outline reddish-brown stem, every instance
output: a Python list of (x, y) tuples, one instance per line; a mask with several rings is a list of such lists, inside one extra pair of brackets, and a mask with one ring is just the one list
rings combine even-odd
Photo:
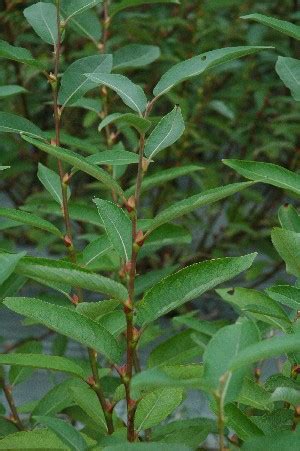
[[(53, 77), (49, 77), (52, 82), (54, 112), (55, 128), (55, 145), (59, 147), (60, 143), (61, 117), (62, 111), (59, 107), (58, 99), (59, 75), (59, 70), (61, 51), (61, 31), (60, 8), (60, 0), (56, 0), (57, 12), (57, 23), (58, 35), (57, 42), (55, 46), (55, 60)], [(60, 160), (58, 160), (58, 167), (62, 192), (62, 208), (66, 231), (65, 244), (69, 252), (70, 259), (73, 263), (77, 263), (77, 254), (73, 242), (72, 224), (71, 223), (69, 211), (67, 190), (68, 186), (65, 180), (65, 176), (62, 164)], [(92, 386), (98, 398), (105, 417), (108, 433), (112, 434), (114, 430), (113, 428), (112, 415), (109, 411), (108, 405), (105, 399), (103, 391), (100, 382), (98, 371), (98, 366), (97, 357), (95, 351), (91, 349), (88, 349), (89, 359), (94, 381), (95, 382)], [(82, 302), (82, 290), (77, 287), (78, 301)]]
[[(135, 188), (134, 203), (134, 209), (131, 213), (132, 227), (132, 252), (130, 264), (128, 287), (128, 299), (124, 307), (124, 311), (126, 316), (126, 320), (127, 330), (126, 329), (127, 345), (126, 376), (123, 380), (125, 388), (127, 408), (127, 437), (128, 441), (133, 442), (136, 437), (134, 425), (136, 406), (136, 402), (131, 397), (131, 381), (134, 367), (137, 365), (138, 357), (136, 350), (136, 341), (134, 335), (134, 323), (133, 319), (134, 305), (135, 283), (137, 262), (137, 258), (139, 250), (139, 246), (136, 242), (137, 232), (137, 226), (138, 210), (140, 202), (142, 181), (144, 172), (143, 168), (143, 164), (145, 141), (145, 134), (141, 134), (139, 144), (139, 158), (137, 175)], [(154, 98), (148, 105), (143, 117), (147, 117), (150, 113), (157, 98)]]
[(102, 390), (101, 383), (98, 371), (97, 357), (95, 351), (91, 349), (88, 349), (90, 363), (92, 371), (94, 382), (92, 387), (96, 394), (103, 411), (105, 417), (108, 433), (110, 436), (114, 431), (114, 429), (112, 416), (112, 412)]
[(13, 419), (14, 422), (19, 430), (22, 431), (26, 430), (26, 429), (23, 423), (18, 414), (17, 410), (12, 394), (11, 388), (7, 385), (6, 385), (5, 381), (1, 376), (0, 381), (0, 386), (3, 390), (5, 397), (10, 408)]

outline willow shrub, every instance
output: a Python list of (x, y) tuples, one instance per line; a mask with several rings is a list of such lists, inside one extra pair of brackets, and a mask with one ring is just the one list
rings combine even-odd
[[(53, 2), (38, 2), (24, 8), (24, 18), (32, 29), (31, 41), (42, 40), (41, 53), (34, 56), (26, 49), (1, 40), (0, 53), (5, 65), (11, 60), (21, 78), (23, 69), (37, 80), (34, 96), (47, 92), (47, 97), (39, 99), (53, 109), (53, 121), (48, 130), (33, 122), (24, 102), (23, 116), (8, 111), (0, 113), (0, 132), (14, 134), (16, 147), (29, 149), (35, 158), (37, 175), (32, 184), (43, 186), (44, 192), (29, 193), (29, 200), (15, 208), (0, 207), (0, 215), (14, 230), (18, 253), (3, 247), (0, 256), (1, 297), (4, 307), (25, 317), (26, 324), (41, 324), (49, 330), (44, 336), (56, 333), (51, 353), (43, 354), (40, 340), (28, 340), (6, 348), (0, 359), (2, 365), (1, 384), (8, 406), (2, 408), (0, 422), (0, 449), (27, 449), (118, 450), (131, 449), (180, 450), (205, 449), (206, 437), (216, 435), (220, 450), (239, 448), (253, 451), (263, 449), (299, 449), (300, 437), (297, 427), (300, 399), (299, 385), (297, 381), (300, 335), (297, 319), (300, 299), (298, 286), (274, 284), (264, 291), (230, 286), (230, 281), (251, 267), (258, 254), (253, 253), (186, 264), (169, 265), (167, 258), (161, 267), (149, 270), (148, 260), (165, 246), (182, 246), (190, 243), (190, 235), (178, 220), (185, 215), (251, 188), (260, 181), (288, 191), (296, 198), (300, 195), (300, 175), (270, 163), (229, 159), (223, 163), (250, 180), (218, 186), (189, 196), (177, 196), (170, 205), (161, 205), (151, 218), (142, 216), (145, 192), (180, 176), (194, 177), (202, 168), (197, 165), (177, 165), (160, 169), (160, 156), (171, 146), (179, 146), (185, 130), (185, 121), (180, 106), (173, 104), (171, 92), (175, 87), (226, 63), (261, 52), (273, 52), (272, 48), (264, 46), (238, 46), (215, 49), (175, 64), (159, 76), (151, 93), (122, 74), (130, 67), (139, 72), (160, 57), (159, 47), (151, 45), (131, 44), (111, 52), (109, 28), (116, 15), (130, 7), (155, 3), (179, 3), (175, 0), (137, 0), (107, 1), (57, 0)], [(295, 207), (285, 205), (279, 209), (280, 226), (272, 231), (273, 244), (293, 276), (300, 278), (300, 219)], [(63, 373), (65, 377), (38, 401), (17, 407), (14, 400), (14, 386), (28, 379), (36, 369)], [(197, 313), (181, 308), (225, 282), (228, 288), (217, 288), (216, 293), (237, 312), (236, 322), (200, 320)], [(70, 128), (75, 107), (97, 113), (101, 141), (79, 138), (64, 131)], [(191, 390), (204, 392), (209, 404), (212, 416), (176, 419), (173, 414)], [(300, 61), (280, 56), (275, 69), (296, 100), (300, 98), (299, 79)], [(92, 54), (72, 60), (68, 56), (74, 29), (98, 45)], [(300, 27), (257, 14), (244, 17), (272, 27), (300, 40)], [(262, 380), (260, 368), (264, 360), (283, 355), (287, 358), (279, 364), (278, 373)], [(86, 360), (66, 356), (67, 339), (76, 340), (86, 351)], [(23, 226), (29, 230), (37, 244), (37, 250), (22, 251)], [(18, 84), (0, 87), (3, 95), (24, 95), (24, 88)], [(168, 317), (173, 316), (173, 334), (163, 342), (163, 317)], [(40, 248), (47, 249), (48, 259), (34, 256)], [(39, 296), (26, 298), (28, 284)], [(14, 167), (1, 166), (2, 175), (10, 174)], [(102, 18), (102, 33), (97, 29), (98, 11)], [(78, 121), (73, 129), (81, 129)], [(88, 126), (95, 129), (95, 120)]]

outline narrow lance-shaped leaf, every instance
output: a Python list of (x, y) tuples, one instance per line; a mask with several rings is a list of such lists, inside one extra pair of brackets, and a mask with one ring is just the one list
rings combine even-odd
[(118, 361), (121, 355), (121, 351), (117, 342), (113, 336), (101, 325), (71, 309), (51, 304), (41, 300), (33, 298), (8, 298), (3, 302), (8, 308), (20, 314), (39, 322), (52, 330), (53, 330), (69, 337), (80, 343), (101, 353), (114, 362)]
[(99, 408), (99, 401), (95, 392), (86, 385), (80, 384), (72, 384), (70, 388), (71, 388), (70, 392), (74, 402), (97, 424), (97, 427), (100, 427), (102, 431), (107, 431), (107, 427), (104, 415), (102, 409)]
[(279, 208), (278, 214), (278, 218), (282, 228), (290, 230), (295, 232), (300, 233), (300, 217), (297, 210), (290, 204), (285, 204)]
[(53, 4), (41, 2), (38, 2), (24, 10), (24, 15), (29, 24), (30, 24), (38, 36), (44, 41), (49, 44), (56, 45), (58, 37), (57, 18), (57, 12), (56, 8)]
[(35, 416), (34, 418), (37, 422), (53, 431), (71, 451), (83, 451), (87, 449), (87, 445), (81, 434), (79, 433), (77, 429), (65, 421), (60, 419), (48, 416)]
[[(257, 329), (250, 320), (243, 320), (231, 325), (221, 328), (213, 337), (208, 344), (203, 356), (204, 368), (203, 379), (210, 388), (211, 392), (219, 391), (223, 405), (229, 402), (235, 401), (241, 390), (245, 373), (243, 369), (234, 373), (229, 371), (230, 361), (237, 356), (239, 352), (243, 349), (259, 340)], [(226, 374), (226, 382), (222, 384), (221, 379)]]
[(3, 98), (25, 93), (28, 92), (26, 89), (21, 86), (17, 85), (2, 85), (4, 86), (0, 86), (0, 98)]
[(93, 199), (96, 205), (101, 219), (104, 225), (107, 234), (113, 246), (118, 253), (126, 262), (130, 260), (132, 248), (132, 227), (130, 217), (122, 209), (112, 202), (100, 199)]
[[(63, 204), (63, 200), (61, 182), (59, 175), (57, 173), (43, 165), (42, 163), (38, 163), (38, 169), (37, 176), (40, 181), (48, 192), (49, 192), (53, 199), (57, 202), (62, 206)], [(67, 197), (69, 200), (71, 193), (70, 189), (68, 186), (67, 191)]]
[(253, 289), (241, 288), (235, 288), (233, 289), (220, 289), (216, 290), (223, 300), (227, 302), (240, 312), (250, 313), (250, 316), (252, 316), (258, 320), (265, 322), (285, 331), (291, 330), (291, 321), (281, 306), (271, 298), (264, 293)]
[(135, 417), (135, 423), (137, 431), (148, 429), (158, 424), (162, 421), (176, 409), (182, 401), (183, 394), (183, 390), (179, 388), (165, 388), (156, 390), (151, 393), (145, 395), (138, 404)]
[(275, 286), (268, 288), (266, 291), (269, 296), (276, 301), (293, 309), (300, 310), (300, 288), (288, 285), (275, 285)]
[[(24, 254), (21, 254), (18, 260), (18, 264), (15, 268), (15, 272), (30, 278), (36, 278), (42, 281), (67, 284), (75, 287), (79, 287), (96, 292), (103, 293), (120, 300), (127, 300), (127, 291), (125, 287), (116, 281), (89, 271), (74, 264), (64, 261), (57, 261), (49, 259), (27, 257), (19, 261)], [(0, 254), (0, 255), (1, 256), (13, 255), (15, 258), (15, 254)]]
[(100, 85), (104, 85), (116, 92), (127, 106), (128, 106), (135, 111), (137, 111), (141, 117), (147, 106), (147, 99), (144, 92), (141, 87), (137, 85), (132, 82), (126, 77), (122, 75), (114, 74), (101, 74), (85, 73), (87, 79), (92, 81)]
[(160, 442), (141, 442), (131, 443), (125, 442), (112, 445), (105, 447), (104, 451), (192, 451), (192, 448), (188, 446), (181, 443), (180, 444), (174, 443), (167, 443), (164, 441)]
[(258, 181), (291, 191), (300, 196), (300, 175), (276, 164), (269, 163), (250, 161), (229, 159), (231, 160), (223, 160), (223, 163), (231, 168), (241, 175), (251, 180)]
[(58, 99), (63, 108), (74, 103), (90, 90), (96, 87), (98, 84), (87, 78), (84, 74), (88, 71), (92, 74), (105, 73), (110, 73), (112, 68), (112, 55), (103, 54), (105, 55), (95, 55), (82, 58), (77, 60), (68, 67), (62, 76)]
[(240, 17), (246, 20), (251, 20), (270, 27), (282, 33), (298, 40), (300, 40), (300, 27), (290, 22), (271, 17), (258, 13), (251, 14)]
[(5, 217), (11, 219), (20, 223), (21, 224), (29, 225), (40, 229), (61, 237), (62, 235), (59, 229), (52, 224), (48, 221), (33, 214), (11, 208), (0, 208), (0, 217)]
[(257, 436), (253, 434), (243, 445), (243, 451), (279, 450), (291, 450), (295, 451), (299, 448), (300, 442), (300, 431), (298, 427), (295, 431), (291, 430), (278, 430), (268, 434), (264, 436)]
[(55, 146), (30, 138), (26, 135), (22, 135), (23, 139), (28, 142), (35, 146), (41, 150), (63, 161), (88, 174), (96, 179), (100, 181), (108, 188), (113, 189), (117, 193), (122, 194), (123, 192), (121, 188), (118, 184), (107, 172), (96, 166), (89, 163), (85, 158), (78, 154), (70, 150)]
[(26, 49), (21, 47), (17, 47), (9, 44), (8, 42), (1, 40), (0, 41), (0, 57), (15, 61), (32, 66), (38, 68), (43, 68), (43, 66), (39, 61), (35, 60), (29, 50)]
[(272, 357), (295, 352), (299, 352), (299, 346), (300, 334), (299, 332), (295, 334), (288, 335), (267, 339), (253, 345), (251, 345), (239, 353), (236, 358), (233, 359), (230, 365), (231, 370), (235, 370), (245, 365), (264, 359), (268, 359)]
[(0, 256), (0, 285), (13, 273), (19, 261), (24, 257), (26, 253), (22, 251), (22, 253), (15, 254), (1, 253)]
[(162, 95), (178, 84), (188, 79), (201, 74), (207, 70), (215, 67), (221, 64), (226, 63), (244, 56), (256, 53), (263, 50), (269, 49), (272, 47), (245, 46), (243, 47), (232, 47), (215, 50), (201, 54), (192, 58), (179, 63), (174, 66), (165, 73), (155, 87), (153, 92), (155, 96), (160, 96)]
[(115, 4), (111, 6), (110, 11), (110, 16), (112, 17), (119, 12), (125, 9), (135, 7), (146, 4), (158, 4), (156, 3), (176, 4), (180, 3), (179, 0), (122, 0), (116, 4)]
[(17, 354), (0, 354), (0, 364), (3, 365), (18, 366), (22, 367), (37, 368), (55, 371), (63, 372), (80, 378), (85, 380), (85, 373), (81, 367), (71, 360), (64, 357), (55, 356), (42, 354)]
[(185, 303), (198, 297), (205, 292), (224, 282), (233, 278), (251, 266), (256, 254), (251, 254), (240, 257), (235, 257), (211, 260), (195, 264), (181, 270), (164, 279), (146, 293), (142, 301), (138, 304), (137, 311), (137, 322), (141, 325), (147, 324)]
[(126, 114), (118, 113), (114, 113), (107, 116), (103, 119), (98, 128), (99, 132), (103, 130), (106, 126), (112, 123), (117, 124), (121, 128), (125, 126), (130, 126), (136, 129), (140, 133), (144, 133), (148, 130), (151, 125), (150, 121), (146, 119), (131, 113), (124, 113)]
[(129, 45), (122, 47), (114, 52), (113, 57), (113, 65), (114, 69), (121, 69), (130, 67), (141, 67), (149, 64), (156, 60), (160, 55), (160, 51), (159, 47), (150, 45), (129, 44)]
[(27, 119), (17, 115), (9, 113), (4, 112), (0, 112), (0, 132), (15, 133), (19, 133), (24, 132), (31, 136), (42, 139), (44, 133), (37, 126)]
[[(278, 57), (278, 59), (275, 67), (277, 73), (285, 85), (291, 92), (292, 97), (297, 101), (300, 101), (300, 60), (292, 58), (284, 57)], [(300, 31), (300, 26), (299, 29)]]
[(95, 6), (102, 2), (102, 0), (61, 0), (61, 11), (65, 17), (65, 21), (67, 22), (74, 17), (79, 14), (81, 14), (87, 10), (94, 7)]
[[(159, 185), (159, 184), (163, 184), (170, 180), (191, 174), (196, 171), (203, 170), (203, 167), (198, 166), (194, 165), (187, 165), (185, 166), (181, 166), (159, 171), (159, 172), (153, 175), (145, 177), (142, 182), (141, 191), (143, 192)], [(134, 194), (135, 189), (135, 185), (133, 185), (125, 191), (125, 195), (128, 197)]]
[(274, 228), (271, 235), (273, 243), (278, 253), (282, 257), (286, 264), (286, 271), (300, 278), (300, 233), (293, 232), (289, 230), (277, 228)]
[(250, 186), (251, 186), (251, 182), (245, 183), (237, 183), (225, 186), (215, 188), (205, 191), (201, 193), (182, 200), (162, 211), (154, 218), (149, 229), (148, 234), (155, 229), (164, 223), (169, 222), (179, 217), (189, 213), (194, 210), (202, 206), (210, 204), (218, 201), (236, 193)]
[(170, 113), (164, 116), (152, 132), (146, 142), (144, 152), (145, 156), (151, 160), (157, 153), (175, 143), (182, 135), (184, 131), (185, 127), (180, 107), (176, 106)]
[(99, 42), (101, 38), (101, 25), (98, 17), (95, 11), (91, 10), (86, 10), (85, 12), (75, 17), (73, 16), (68, 24), (69, 27), (81, 36), (87, 38), (93, 42), (97, 48)]
[(114, 149), (110, 149), (112, 150), (103, 151), (92, 155), (87, 157), (87, 161), (93, 164), (100, 165), (120, 165), (133, 164), (137, 164), (139, 160), (139, 155), (134, 153), (122, 150)]

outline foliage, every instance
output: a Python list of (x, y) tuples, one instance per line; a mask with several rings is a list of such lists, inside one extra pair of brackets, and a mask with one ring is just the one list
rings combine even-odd
[[(299, 287), (300, 269), (299, 163), (300, 35), (298, 0), (268, 2), (227, 0), (50, 0), (25, 2), (5, 0), (1, 12), (0, 68), (1, 198), (0, 295), (2, 311), (28, 327), (38, 325), (44, 333), (9, 344), (5, 336), (0, 357), (0, 387), (4, 397), (0, 409), (0, 449), (111, 450), (184, 450), (210, 449), (217, 439), (219, 449), (299, 449), (300, 367)], [(61, 376), (41, 398), (37, 400), (33, 378), (39, 370)], [(209, 415), (202, 411), (195, 419), (189, 415), (189, 399), (200, 392), (208, 402)], [(21, 405), (15, 400), (26, 384), (31, 388), (32, 402)], [(86, 357), (74, 359), (69, 345), (76, 342)], [(278, 368), (270, 372), (269, 359)]]

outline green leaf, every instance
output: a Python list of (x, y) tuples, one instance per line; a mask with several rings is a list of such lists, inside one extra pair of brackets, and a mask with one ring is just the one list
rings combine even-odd
[(87, 445), (85, 441), (79, 432), (70, 424), (60, 419), (47, 416), (35, 416), (34, 418), (37, 422), (53, 431), (70, 450), (75, 451), (83, 451), (87, 449)]
[(280, 408), (282, 409), (277, 409), (270, 412), (263, 414), (265, 415), (253, 416), (251, 417), (252, 421), (263, 431), (265, 435), (271, 435), (279, 431), (291, 430), (293, 426), (294, 420), (294, 414), (292, 410), (285, 408)]
[(151, 63), (160, 57), (160, 51), (159, 47), (150, 45), (129, 44), (116, 50), (113, 55), (113, 67), (115, 70), (118, 69), (142, 67), (147, 65)]
[(147, 443), (149, 442), (130, 443), (122, 442), (124, 443), (108, 446), (104, 448), (103, 447), (103, 451), (192, 451), (192, 448), (182, 444), (178, 444), (172, 443), (170, 444), (157, 442)]
[(11, 434), (13, 434), (17, 432), (18, 430), (16, 426), (10, 421), (5, 418), (1, 417), (0, 418), (0, 438), (2, 438)]
[(265, 322), (282, 330), (287, 331), (291, 329), (292, 324), (284, 310), (280, 305), (266, 294), (253, 289), (241, 288), (235, 288), (233, 289), (218, 289), (216, 291), (224, 301), (229, 303), (240, 312), (248, 314), (248, 312), (257, 320)]
[(33, 298), (8, 298), (3, 302), (8, 308), (18, 313), (41, 323), (50, 329), (67, 336), (90, 348), (94, 349), (113, 361), (118, 361), (121, 355), (121, 351), (117, 342), (109, 332), (99, 324), (73, 310), (46, 302)]
[(94, 75), (105, 73), (110, 73), (112, 66), (112, 55), (102, 54), (104, 55), (95, 55), (82, 58), (77, 60), (68, 67), (62, 76), (58, 99), (63, 108), (73, 104), (91, 89), (95, 88), (98, 84), (86, 78), (84, 74), (88, 72)]
[(153, 441), (161, 441), (167, 443), (181, 443), (190, 446), (194, 449), (197, 449), (202, 442), (206, 440), (208, 433), (217, 433), (217, 429), (215, 423), (215, 421), (207, 418), (193, 418), (191, 419), (182, 419), (155, 427), (151, 434)]
[(107, 427), (104, 415), (102, 409), (100, 408), (99, 401), (95, 392), (89, 387), (85, 384), (76, 385), (75, 386), (71, 385), (70, 390), (72, 398), (77, 405), (87, 414), (89, 418), (93, 420), (103, 431), (107, 431)]
[(30, 24), (38, 36), (44, 41), (49, 44), (56, 45), (58, 41), (57, 14), (56, 8), (53, 4), (38, 2), (24, 10), (24, 15), (29, 24)]
[(119, 165), (134, 164), (138, 164), (139, 156), (135, 153), (122, 150), (114, 149), (110, 149), (112, 150), (103, 151), (92, 155), (86, 158), (88, 162), (97, 165)]
[(275, 432), (269, 435), (262, 437), (257, 437), (253, 436), (243, 444), (242, 449), (244, 451), (266, 451), (264, 450), (280, 451), (284, 450), (297, 451), (300, 445), (300, 432), (299, 428), (294, 431), (285, 431)]
[(45, 416), (54, 415), (59, 413), (67, 407), (73, 405), (73, 400), (70, 391), (70, 379), (68, 379), (58, 384), (57, 384), (40, 399), (35, 407), (32, 412), (32, 415), (47, 415)]
[(91, 8), (92, 8), (102, 2), (102, 0), (62, 0), (61, 3), (61, 10), (65, 17), (65, 21), (68, 21), (75, 16), (82, 13)]
[(37, 68), (43, 68), (42, 64), (38, 61), (34, 59), (30, 51), (24, 48), (11, 45), (7, 42), (2, 40), (0, 40), (0, 57), (26, 64)]
[(0, 449), (7, 451), (10, 450), (32, 451), (35, 450), (44, 451), (48, 450), (55, 451), (61, 450), (66, 451), (69, 449), (53, 432), (46, 429), (37, 429), (29, 431), (20, 431), (14, 434), (9, 435), (0, 441)]
[(135, 424), (138, 431), (148, 429), (158, 424), (166, 418), (179, 406), (182, 401), (183, 392), (182, 389), (174, 388), (165, 388), (163, 389), (159, 389), (146, 395), (138, 404), (135, 417)]
[(42, 139), (44, 133), (34, 124), (25, 118), (10, 113), (0, 112), (0, 132), (15, 133), (19, 133), (24, 132), (31, 136)]
[[(19, 261), (24, 254), (21, 254), (17, 260), (18, 263), (15, 269), (16, 274), (17, 273), (33, 279), (37, 278), (43, 281), (66, 284), (76, 287), (80, 287), (95, 292), (106, 294), (122, 301), (126, 300), (128, 296), (126, 288), (119, 283), (113, 280), (89, 271), (74, 264), (64, 261), (57, 261), (49, 259), (26, 257)], [(12, 255), (16, 258), (14, 254), (0, 254), (2, 256)]]
[(300, 40), (300, 27), (290, 22), (285, 21), (275, 18), (267, 16), (262, 14), (255, 13), (251, 14), (240, 17), (246, 20), (252, 20), (259, 23), (270, 27), (293, 38)]
[(93, 200), (97, 207), (101, 220), (103, 223), (107, 234), (114, 248), (122, 259), (127, 262), (131, 259), (132, 245), (132, 226), (131, 221), (127, 213), (125, 213), (123, 209), (119, 207), (114, 203), (109, 201), (103, 200), (98, 198)]
[(296, 277), (300, 277), (300, 260), (299, 262), (300, 254), (300, 233), (296, 233), (286, 229), (274, 228), (271, 235), (272, 241), (274, 246), (279, 254), (286, 263), (286, 268), (287, 272), (292, 274), (296, 276)]
[(63, 237), (59, 229), (53, 225), (48, 221), (35, 215), (31, 213), (28, 213), (22, 210), (18, 210), (11, 208), (0, 208), (0, 217), (5, 217), (17, 221), (21, 224), (29, 225), (48, 232), (60, 237)]
[(141, 117), (147, 106), (147, 99), (144, 92), (141, 87), (133, 83), (126, 77), (122, 75), (114, 74), (99, 74), (87, 73), (87, 69), (85, 75), (89, 81), (90, 80), (98, 85), (104, 85), (116, 92), (127, 106), (128, 106), (135, 111), (137, 111)]
[(270, 397), (273, 402), (282, 401), (286, 402), (296, 407), (300, 404), (300, 390), (296, 390), (292, 388), (286, 387), (277, 387)]
[(111, 251), (113, 247), (111, 243), (106, 235), (104, 235), (93, 241), (83, 250), (81, 263), (87, 268), (92, 266), (94, 262), (98, 260), (100, 257), (105, 255), (110, 251)]
[(218, 201), (234, 194), (252, 185), (250, 181), (245, 183), (232, 183), (231, 185), (221, 186), (217, 188), (210, 189), (201, 193), (187, 198), (177, 202), (159, 213), (153, 220), (149, 229), (148, 233), (160, 226), (175, 219), (201, 207)]
[(244, 381), (243, 385), (238, 398), (238, 402), (243, 404), (263, 411), (266, 410), (272, 410), (273, 404), (271, 399), (271, 395), (264, 387), (253, 380), (247, 377)]
[[(296, 101), (300, 101), (300, 60), (292, 58), (284, 57), (278, 57), (276, 65), (276, 71), (279, 76), (287, 88), (289, 88), (292, 96)], [(300, 26), (299, 29), (300, 34)]]
[(26, 89), (21, 86), (15, 85), (3, 85), (1, 86), (0, 87), (0, 98), (3, 98), (16, 95), (19, 94), (26, 93), (27, 91)]
[(9, 277), (14, 271), (19, 261), (24, 257), (26, 253), (24, 252), (20, 252), (22, 253), (14, 254), (8, 254), (0, 253), (0, 285), (2, 285), (5, 280), (9, 278)]
[(226, 326), (220, 329), (209, 342), (203, 355), (204, 369), (203, 378), (205, 383), (209, 386), (212, 393), (218, 392), (223, 405), (236, 400), (242, 388), (243, 381), (247, 370), (243, 368), (234, 372), (230, 371), (230, 363), (239, 353), (239, 352), (259, 340), (257, 329), (252, 322), (245, 320), (232, 325)]
[(186, 330), (172, 336), (168, 339), (164, 341), (157, 346), (152, 350), (148, 359), (147, 365), (152, 368), (155, 367), (169, 365), (181, 364), (193, 361), (194, 358), (202, 354), (202, 351), (192, 338), (192, 331)]
[(167, 92), (176, 85), (188, 79), (201, 74), (207, 70), (215, 67), (221, 64), (229, 62), (238, 58), (272, 48), (272, 47), (245, 46), (243, 47), (231, 47), (210, 51), (181, 62), (175, 65), (165, 73), (153, 90), (154, 96), (160, 96)]
[[(33, 371), (32, 368), (26, 367), (27, 368), (22, 368), (15, 366), (11, 366), (9, 373), (9, 381), (12, 386), (14, 386), (23, 382), (31, 376)], [(42, 354), (42, 346), (40, 342), (36, 341), (28, 341), (22, 345), (17, 348), (15, 352), (17, 353), (34, 354)]]
[(247, 415), (234, 404), (230, 403), (225, 406), (225, 414), (227, 418), (226, 423), (237, 433), (239, 438), (243, 440), (247, 440), (249, 438), (253, 436), (259, 436), (259, 438), (264, 435), (262, 431)]
[(163, 278), (171, 274), (177, 270), (179, 269), (179, 265), (175, 265), (171, 266), (166, 266), (165, 268), (156, 270), (150, 271), (143, 275), (141, 275), (136, 278), (135, 285), (135, 295), (138, 296), (151, 288), (156, 284)]
[(173, 3), (177, 4), (181, 2), (178, 0), (121, 0), (118, 4), (114, 5), (110, 8), (110, 16), (112, 17), (119, 12), (125, 9), (135, 7), (146, 4), (167, 3)]
[(259, 343), (252, 345), (241, 351), (237, 357), (233, 359), (230, 365), (231, 369), (235, 370), (244, 366), (263, 359), (268, 359), (274, 356), (278, 356), (282, 354), (286, 354), (299, 351), (299, 344), (300, 334), (287, 335), (268, 339), (267, 339)]
[(72, 18), (69, 22), (69, 28), (70, 28), (79, 34), (79, 35), (89, 39), (97, 46), (101, 38), (101, 26), (99, 19), (97, 15), (94, 11), (90, 10), (86, 10), (85, 12), (79, 15)]
[(176, 106), (172, 111), (162, 118), (150, 135), (145, 144), (145, 148), (144, 153), (146, 157), (150, 160), (159, 152), (175, 143), (182, 135), (184, 131), (185, 127), (180, 107)]
[(290, 230), (295, 232), (300, 233), (300, 217), (297, 211), (293, 206), (289, 204), (285, 204), (279, 208), (278, 215), (279, 221), (282, 228)]
[[(41, 163), (38, 163), (38, 169), (37, 176), (40, 181), (48, 192), (49, 192), (53, 199), (57, 202), (62, 206), (63, 202), (62, 190), (60, 178), (58, 174), (52, 170), (48, 168)], [(71, 195), (70, 189), (68, 186), (67, 191), (67, 198), (69, 199)]]
[(218, 201), (234, 194), (250, 186), (251, 186), (251, 182), (245, 183), (236, 183), (211, 189), (200, 193), (177, 202), (159, 213), (153, 220), (149, 229), (148, 234), (155, 229), (164, 223), (172, 221), (177, 218), (184, 215), (189, 213), (196, 209), (200, 208), (202, 206), (210, 204)]
[(76, 311), (92, 319), (96, 319), (114, 311), (119, 308), (120, 304), (120, 301), (116, 300), (102, 300), (104, 301), (92, 302), (82, 302), (77, 306)]
[(300, 310), (300, 288), (288, 285), (275, 285), (275, 286), (268, 288), (266, 291), (269, 296), (276, 301), (293, 309)]
[[(185, 176), (191, 174), (196, 171), (203, 170), (203, 167), (198, 166), (194, 165), (188, 165), (184, 166), (180, 166), (164, 170), (161, 169), (158, 173), (148, 176), (148, 175), (144, 178), (142, 182), (141, 191), (144, 192), (148, 190), (161, 184), (165, 184), (167, 182), (176, 178)], [(135, 188), (135, 184), (125, 191), (125, 195), (128, 197), (134, 194)]]
[(288, 190), (298, 195), (300, 194), (300, 175), (296, 173), (292, 172), (285, 168), (271, 163), (240, 160), (223, 160), (223, 163), (231, 168), (241, 175), (251, 180), (258, 181)]
[[(201, 365), (195, 364), (162, 365), (145, 370), (135, 375), (132, 380), (132, 397), (139, 398), (156, 389), (167, 388), (196, 389), (203, 389), (202, 378), (203, 369)], [(114, 399), (116, 402), (125, 398), (125, 393), (124, 386), (119, 385), (114, 395)]]
[(28, 137), (27, 135), (22, 135), (22, 137), (25, 141), (29, 142), (41, 150), (63, 161), (88, 174), (93, 177), (97, 180), (101, 181), (105, 186), (116, 191), (117, 193), (122, 194), (122, 189), (114, 179), (106, 172), (100, 168), (96, 166), (89, 163), (84, 157), (69, 150), (56, 146), (51, 145)]
[(203, 262), (192, 265), (164, 279), (146, 293), (143, 299), (137, 306), (138, 314), (137, 320), (139, 324), (147, 324), (185, 303), (198, 297), (205, 292), (224, 282), (233, 278), (251, 266), (256, 254), (251, 254), (240, 257), (217, 259)]
[(40, 354), (0, 354), (0, 365), (10, 365), (33, 368), (42, 369), (67, 373), (85, 380), (85, 374), (82, 368), (71, 360), (64, 357), (50, 355)]
[(124, 113), (126, 114), (118, 113), (114, 113), (105, 117), (100, 124), (98, 128), (99, 132), (103, 130), (108, 124), (114, 123), (120, 126), (120, 128), (126, 126), (130, 126), (136, 129), (140, 133), (144, 133), (148, 130), (151, 125), (150, 121), (146, 119), (136, 115), (132, 113)]

